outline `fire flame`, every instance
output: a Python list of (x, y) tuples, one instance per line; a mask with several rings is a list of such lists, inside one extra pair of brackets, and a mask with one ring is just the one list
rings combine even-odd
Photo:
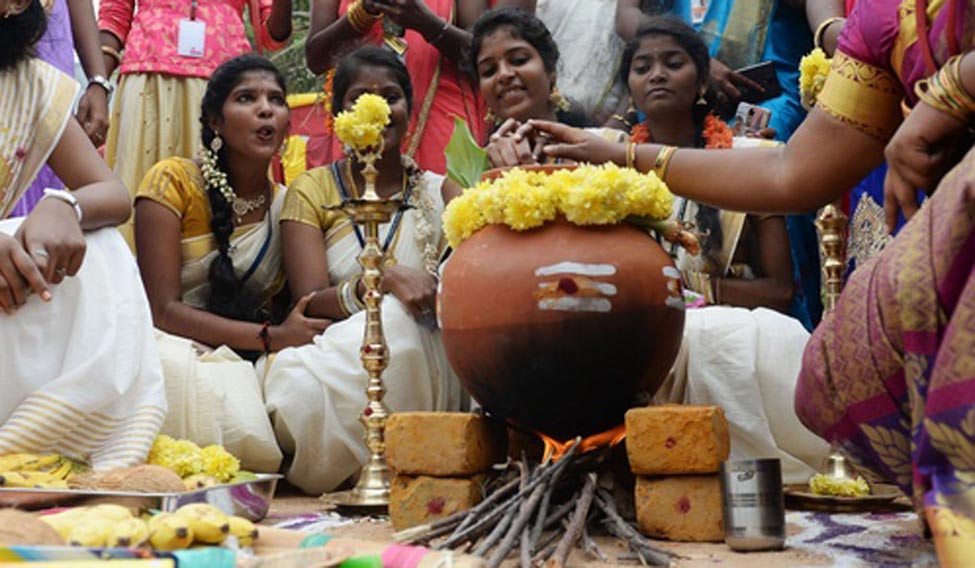
[[(580, 454), (604, 447), (614, 447), (624, 440), (626, 436), (626, 429), (625, 424), (621, 424), (609, 430), (586, 437), (582, 439), (576, 452)], [(575, 443), (575, 439), (561, 442), (540, 432), (535, 432), (544, 442), (544, 451), (543, 462), (558, 461), (571, 447)]]

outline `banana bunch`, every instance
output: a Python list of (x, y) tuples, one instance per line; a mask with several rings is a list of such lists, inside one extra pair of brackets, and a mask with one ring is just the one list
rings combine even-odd
[(56, 454), (39, 455), (19, 453), (0, 456), (0, 487), (11, 488), (49, 488), (64, 489), (68, 488), (67, 480), (72, 476), (74, 469), (74, 462), (69, 458)]
[(70, 545), (90, 547), (136, 547), (147, 545), (156, 550), (168, 551), (184, 549), (194, 544), (221, 545), (229, 535), (236, 537), (241, 546), (250, 546), (259, 534), (256, 526), (248, 520), (239, 517), (227, 515), (212, 505), (204, 504), (186, 505), (171, 513), (159, 513), (153, 516), (135, 517), (127, 507), (111, 504), (102, 504), (88, 507), (78, 507), (47, 515), (41, 515), (40, 519), (51, 527)]

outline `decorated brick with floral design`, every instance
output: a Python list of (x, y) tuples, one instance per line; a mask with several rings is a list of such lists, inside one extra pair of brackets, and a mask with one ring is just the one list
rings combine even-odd
[(656, 475), (702, 473), (717, 473), (722, 462), (727, 460), (730, 452), (730, 437), (727, 423), (722, 409), (716, 406), (665, 405), (632, 409), (625, 416), (627, 431), (626, 447), (631, 471), (639, 475)]
[(699, 542), (719, 542), (724, 540), (720, 483), (718, 475), (688, 475), (659, 478), (638, 477), (635, 489), (635, 504), (639, 529), (644, 535), (671, 540)]
[(507, 439), (504, 426), (498, 422), (475, 414), (456, 412), (407, 412), (391, 414), (387, 425), (386, 436), (388, 465), (396, 472), (401, 474), (443, 476), (467, 476), (487, 471), (492, 465), (505, 461)]
[(436, 521), (457, 512), (469, 509), (481, 501), (483, 497), (483, 485), (487, 478), (483, 475), (466, 478), (455, 478), (424, 476), (396, 475), (391, 484), (390, 493), (389, 513), (394, 529), (398, 531), (415, 526)]

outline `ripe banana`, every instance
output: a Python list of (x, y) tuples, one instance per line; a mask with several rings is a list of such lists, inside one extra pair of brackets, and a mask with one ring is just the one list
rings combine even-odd
[(68, 486), (65, 480), (57, 477), (47, 472), (33, 471), (5, 471), (0, 474), (0, 487), (25, 488), (50, 488), (67, 489)]
[(73, 474), (73, 464), (70, 459), (64, 458), (55, 468), (48, 471), (49, 474), (58, 479), (66, 480)]
[(59, 513), (39, 515), (39, 519), (53, 528), (62, 538), (67, 543), (70, 539), (71, 533), (76, 526), (82, 523), (87, 508), (83, 507), (68, 509)]
[(29, 471), (38, 471), (44, 468), (53, 466), (59, 462), (62, 457), (57, 454), (42, 455), (34, 454), (19, 453), (17, 454), (9, 454), (4, 456), (0, 456), (0, 471), (16, 471), (20, 472)]
[(259, 535), (257, 527), (249, 520), (236, 516), (229, 516), (229, 526), (230, 534), (236, 537), (241, 547), (250, 547)]
[(124, 506), (108, 503), (104, 503), (87, 508), (86, 516), (91, 516), (98, 517), (114, 521), (120, 521), (134, 518), (130, 509)]
[(137, 547), (149, 539), (149, 529), (147, 523), (141, 519), (132, 517), (114, 522), (113, 529), (108, 541), (108, 546), (117, 547)]
[(179, 507), (174, 514), (186, 520), (193, 532), (195, 541), (207, 544), (221, 544), (229, 533), (229, 521), (226, 514), (211, 505), (202, 503), (197, 503)]
[(106, 519), (94, 517), (86, 517), (83, 522), (76, 523), (71, 531), (67, 540), (69, 544), (73, 546), (96, 547), (102, 547), (106, 546), (113, 531), (113, 521)]
[(194, 534), (186, 521), (181, 517), (171, 513), (160, 513), (150, 518), (148, 523), (149, 533), (149, 542), (153, 549), (166, 551), (182, 549), (187, 547), (193, 542)]

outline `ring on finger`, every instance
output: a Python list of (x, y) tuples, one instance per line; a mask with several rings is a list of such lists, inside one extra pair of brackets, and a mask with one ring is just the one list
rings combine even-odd
[(36, 256), (42, 257), (46, 259), (50, 257), (49, 253), (44, 249), (43, 249), (37, 248), (39, 249), (34, 249), (33, 254)]
[(63, 278), (65, 277), (67, 273), (67, 269), (64, 267), (60, 267), (55, 270), (55, 273), (58, 277)]

